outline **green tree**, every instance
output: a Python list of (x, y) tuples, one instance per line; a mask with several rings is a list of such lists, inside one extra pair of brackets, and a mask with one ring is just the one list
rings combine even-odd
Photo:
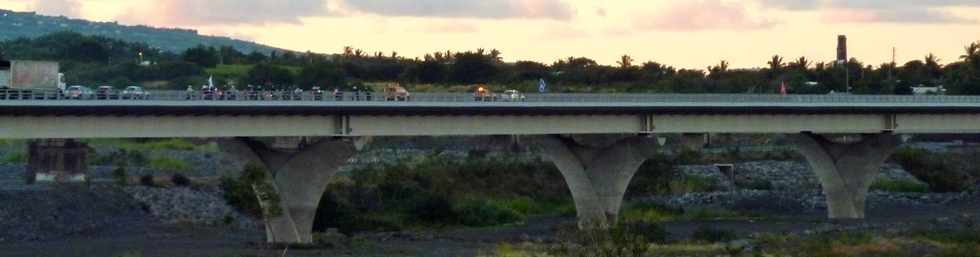
[(464, 52), (455, 54), (455, 61), (452, 65), (451, 68), (450, 80), (454, 82), (471, 84), (474, 83), (485, 83), (490, 81), (496, 75), (498, 71), (490, 57), (485, 55), (480, 52)]
[(319, 86), (325, 89), (339, 87), (344, 87), (347, 83), (347, 77), (343, 69), (333, 65), (327, 64), (320, 64), (318, 65), (310, 65), (304, 66), (299, 75), (297, 81), (302, 88), (308, 88), (314, 86)]
[(248, 71), (242, 85), (261, 85), (271, 89), (285, 89), (294, 83), (294, 75), (288, 70), (278, 66), (266, 64), (258, 64)]
[(782, 73), (783, 67), (785, 66), (783, 62), (783, 58), (778, 55), (775, 55), (771, 57), (771, 59), (767, 63), (769, 67), (768, 70), (769, 74), (769, 78), (774, 79), (778, 78)]
[(184, 61), (194, 63), (203, 67), (209, 67), (207, 68), (215, 67), (219, 63), (219, 59), (218, 52), (213, 48), (200, 45), (196, 47), (189, 49), (184, 52), (182, 56)]

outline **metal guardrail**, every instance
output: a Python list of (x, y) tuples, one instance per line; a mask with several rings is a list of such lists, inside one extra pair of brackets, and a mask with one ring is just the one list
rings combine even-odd
[(468, 93), (413, 93), (406, 99), (392, 97), (384, 93), (360, 92), (342, 92), (338, 96), (326, 91), (319, 94), (307, 90), (297, 95), (289, 91), (248, 91), (226, 92), (210, 94), (197, 91), (192, 92), (182, 91), (150, 91), (146, 97), (127, 95), (116, 92), (109, 94), (90, 93), (76, 94), (54, 90), (0, 90), (0, 101), (36, 100), (53, 101), (59, 100), (70, 101), (138, 101), (142, 100), (169, 101), (275, 101), (283, 102), (296, 101), (350, 101), (373, 102), (398, 101), (413, 102), (507, 102), (562, 103), (566, 102), (587, 103), (648, 103), (652, 102), (673, 103), (752, 103), (768, 104), (789, 103), (832, 103), (897, 104), (905, 103), (914, 104), (980, 104), (980, 96), (912, 95), (858, 95), (840, 94), (818, 95), (702, 94), (543, 94), (531, 93), (515, 99), (502, 94), (481, 97)]

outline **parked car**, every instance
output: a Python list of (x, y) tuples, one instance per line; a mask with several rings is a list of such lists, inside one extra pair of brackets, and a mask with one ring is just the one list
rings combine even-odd
[(124, 89), (121, 94), (122, 99), (149, 99), (150, 95), (149, 91), (145, 91), (142, 87), (136, 86), (129, 86)]
[(112, 100), (119, 99), (119, 96), (117, 92), (110, 86), (101, 86), (97, 88), (96, 93), (96, 98), (99, 100)]
[(510, 102), (524, 101), (526, 100), (526, 96), (522, 93), (516, 90), (507, 90), (502, 93), (501, 98), (504, 101), (512, 101)]
[(71, 86), (66, 89), (66, 97), (69, 99), (86, 100), (90, 99), (94, 99), (94, 91), (89, 88), (84, 86), (74, 85), (76, 86)]

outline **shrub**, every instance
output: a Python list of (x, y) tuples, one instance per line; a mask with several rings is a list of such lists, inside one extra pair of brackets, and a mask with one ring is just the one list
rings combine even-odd
[(453, 209), (458, 216), (460, 223), (467, 226), (489, 226), (512, 223), (522, 220), (524, 217), (519, 213), (511, 209), (503, 208), (493, 204), (486, 200), (478, 199), (469, 199), (462, 202)]
[(642, 164), (631, 181), (627, 193), (630, 197), (656, 195), (672, 193), (671, 186), (671, 182), (677, 177), (678, 172), (675, 168), (676, 161), (665, 155), (660, 154), (649, 159)]
[(111, 176), (112, 176), (113, 181), (117, 184), (121, 186), (124, 186), (128, 184), (128, 176), (127, 172), (124, 167), (116, 167), (112, 172)]
[(691, 237), (692, 240), (696, 241), (712, 243), (733, 241), (738, 238), (734, 232), (734, 231), (723, 229), (719, 229), (705, 226), (701, 226), (694, 231)]
[(231, 205), (242, 211), (257, 216), (274, 217), (283, 214), (280, 204), (281, 199), (273, 186), (266, 179), (266, 170), (260, 165), (253, 163), (247, 163), (238, 179), (228, 178), (223, 178), (221, 187), (225, 190), (225, 199)]
[[(666, 242), (667, 232), (657, 224), (621, 224), (606, 230), (595, 230), (579, 231), (575, 229), (560, 233), (561, 243), (547, 250), (549, 256), (562, 257), (636, 257), (645, 256), (649, 250), (650, 239), (646, 235), (650, 234), (658, 242)], [(636, 233), (643, 230), (644, 234)]]
[(930, 191), (937, 192), (961, 192), (969, 189), (974, 186), (975, 180), (967, 171), (967, 165), (950, 154), (936, 155), (921, 149), (915, 149), (908, 148), (901, 149), (894, 154), (892, 158), (918, 179), (928, 184)]
[(151, 159), (149, 163), (150, 168), (162, 171), (177, 172), (187, 172), (191, 170), (191, 166), (184, 161), (168, 157), (162, 157), (160, 158)]
[(425, 194), (420, 194), (412, 200), (414, 207), (409, 211), (421, 221), (427, 223), (435, 223), (441, 221), (451, 220), (455, 218), (455, 214), (449, 199), (443, 195)]
[(155, 178), (151, 175), (144, 175), (140, 177), (140, 184), (144, 186), (151, 187), (157, 186), (156, 185), (154, 179)]
[(172, 174), (171, 181), (174, 185), (179, 186), (185, 187), (191, 185), (191, 180), (187, 177), (179, 173), (177, 173), (173, 175)]
[(883, 179), (875, 180), (869, 189), (873, 190), (892, 192), (924, 193), (929, 192), (929, 187), (928, 185), (905, 180)]

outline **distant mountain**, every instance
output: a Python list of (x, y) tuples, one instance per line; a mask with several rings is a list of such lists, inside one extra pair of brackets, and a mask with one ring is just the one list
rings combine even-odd
[(244, 53), (250, 53), (256, 51), (268, 54), (272, 50), (281, 51), (280, 49), (252, 42), (225, 37), (199, 35), (196, 30), (173, 28), (157, 28), (145, 26), (131, 26), (121, 25), (116, 22), (94, 22), (78, 19), (73, 19), (62, 16), (57, 17), (40, 15), (33, 12), (17, 12), (0, 9), (0, 40), (8, 40), (25, 37), (34, 38), (55, 32), (72, 31), (86, 35), (96, 35), (131, 42), (145, 43), (160, 50), (178, 53), (198, 45), (215, 46), (231, 46)]

